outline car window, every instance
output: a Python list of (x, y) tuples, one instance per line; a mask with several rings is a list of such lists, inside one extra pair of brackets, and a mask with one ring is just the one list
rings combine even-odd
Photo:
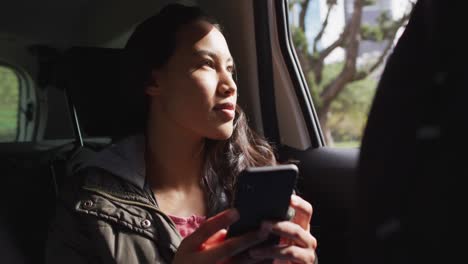
[(18, 75), (14, 69), (8, 66), (4, 65), (0, 65), (0, 142), (9, 142), (16, 141), (18, 129), (18, 117), (20, 93), (20, 81)]
[(326, 144), (335, 147), (359, 147), (376, 87), (387, 58), (403, 30), (415, 1), (407, 0), (322, 0), (318, 1), (302, 0), (290, 0), (288, 4), (289, 14), (289, 26), (297, 56), (299, 60), (316, 109)]

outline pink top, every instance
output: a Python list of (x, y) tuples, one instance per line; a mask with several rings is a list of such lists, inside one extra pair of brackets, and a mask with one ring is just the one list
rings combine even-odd
[(178, 231), (182, 238), (184, 238), (192, 233), (206, 220), (206, 216), (200, 216), (194, 215), (187, 217), (181, 217), (170, 215), (168, 215), (173, 221), (175, 224)]

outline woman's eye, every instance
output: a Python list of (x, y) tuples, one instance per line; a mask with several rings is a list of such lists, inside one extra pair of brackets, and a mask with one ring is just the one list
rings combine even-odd
[(215, 67), (213, 66), (215, 66), (213, 61), (209, 60), (205, 60), (203, 63), (203, 66), (207, 66), (213, 68)]
[(236, 70), (234, 66), (228, 66), (227, 69), (228, 72), (233, 76), (237, 75), (236, 74), (236, 72), (235, 74)]

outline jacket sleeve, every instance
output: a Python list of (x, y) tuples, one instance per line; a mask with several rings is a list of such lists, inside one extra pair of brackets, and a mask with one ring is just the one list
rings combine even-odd
[(101, 263), (97, 255), (96, 249), (93, 249), (92, 239), (86, 227), (79, 223), (79, 220), (74, 211), (61, 202), (57, 203), (55, 219), (50, 226), (45, 251), (45, 263), (50, 264), (63, 263), (68, 264)]

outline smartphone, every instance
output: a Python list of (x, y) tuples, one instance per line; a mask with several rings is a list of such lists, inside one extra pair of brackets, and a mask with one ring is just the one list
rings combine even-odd
[[(293, 164), (259, 167), (251, 167), (246, 169), (238, 176), (233, 199), (233, 206), (239, 211), (240, 219), (229, 227), (227, 235), (228, 238), (240, 235), (250, 231), (254, 231), (259, 229), (262, 221), (267, 220), (279, 221), (286, 220), (291, 196), (296, 186), (297, 177), (299, 172), (297, 166)], [(272, 235), (258, 246), (274, 245), (279, 243), (279, 237), (275, 235)]]

